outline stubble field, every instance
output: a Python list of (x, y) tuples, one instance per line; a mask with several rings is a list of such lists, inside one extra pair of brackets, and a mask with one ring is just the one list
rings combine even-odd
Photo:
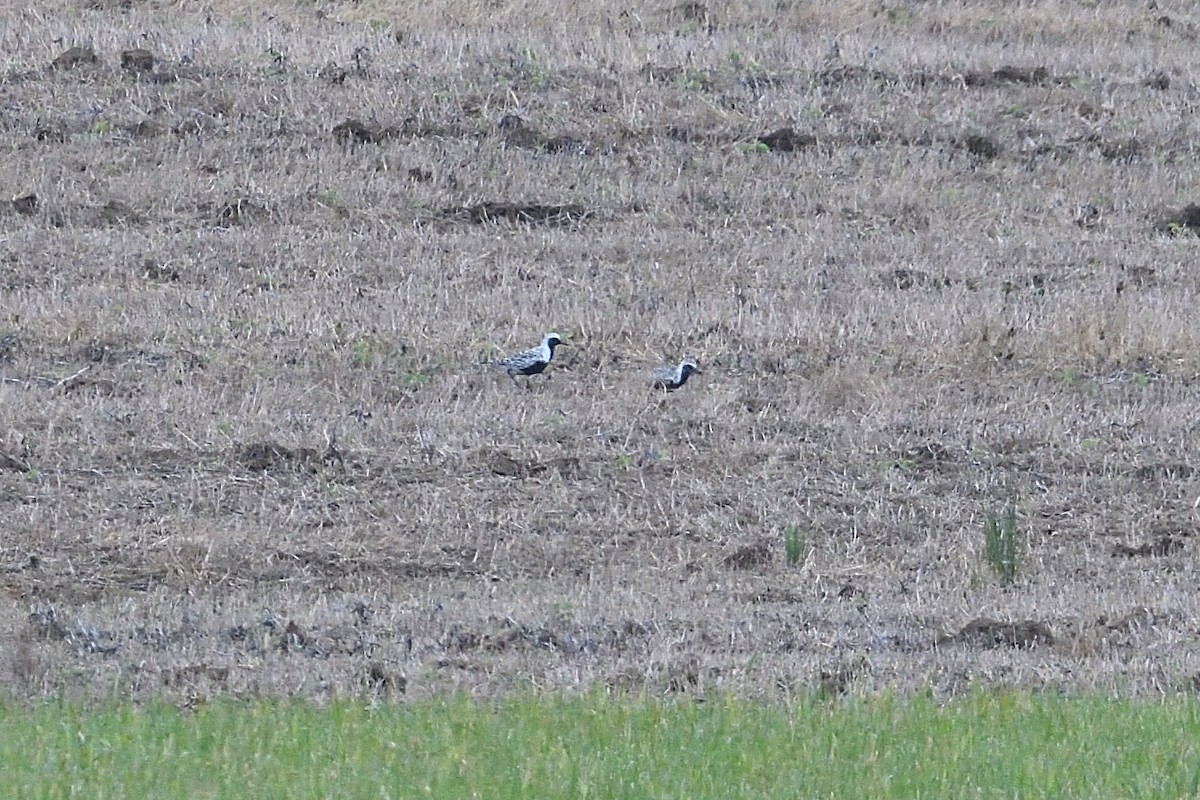
[[(488, 697), (531, 688), (766, 695), (928, 688), (943, 697), (980, 684), (1156, 696), (1200, 686), (1195, 551), (1200, 356), (1197, 293), (1196, 25), (1185, 6), (1032, 2), (997, 13), (985, 2), (718, 7), (689, 3), (645, 10), (603, 3), (581, 8), (329, 5), (272, 10), (133, 5), (7, 11), (0, 23), (0, 190), (0, 685), (13, 697), (425, 696), (458, 690)], [(547, 374), (518, 385), (478, 363), (533, 345), (549, 330), (569, 338)], [(1012, 507), (1024, 546), (1015, 581), (1005, 586), (983, 556), (985, 520)], [(669, 396), (647, 386), (649, 367), (694, 356), (704, 372)]]

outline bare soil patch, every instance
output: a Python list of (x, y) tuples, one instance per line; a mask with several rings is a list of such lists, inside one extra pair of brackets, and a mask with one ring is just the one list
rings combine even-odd
[[(827, 694), (932, 688), (941, 697), (989, 684), (1147, 695), (1196, 691), (1196, 549), (1200, 391), (1197, 153), (1184, 125), (1196, 93), (1195, 20), (1134, 5), (932, 4), (881, 10), (844, 4), (679, 4), (643, 14), (601, 3), (567, 9), (515, 4), (484, 14), (476, 4), (176, 8), (146, 1), (122, 9), (11, 10), (0, 24), (0, 80), (9, 110), (0, 128), (0, 490), (0, 691), (13, 697), (415, 696), (459, 690), (489, 696), (524, 689)], [(984, 557), (984, 521), (1013, 504), (1023, 545), (1016, 581), (1004, 586)], [(481, 364), (536, 343), (550, 330), (567, 340), (545, 373), (522, 388)], [(690, 357), (705, 368), (670, 396), (650, 390), (649, 369)]]

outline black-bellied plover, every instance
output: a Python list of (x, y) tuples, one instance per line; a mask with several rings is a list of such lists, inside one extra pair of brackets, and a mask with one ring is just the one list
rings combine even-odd
[(702, 374), (696, 362), (691, 359), (686, 359), (676, 366), (662, 366), (654, 368), (650, 373), (653, 386), (657, 389), (672, 391), (681, 387), (686, 383), (692, 373)]
[(561, 337), (555, 333), (547, 333), (539, 346), (532, 348), (496, 361), (494, 365), (505, 370), (515, 384), (517, 375), (531, 376), (543, 372), (552, 360), (554, 353), (554, 348), (562, 343)]

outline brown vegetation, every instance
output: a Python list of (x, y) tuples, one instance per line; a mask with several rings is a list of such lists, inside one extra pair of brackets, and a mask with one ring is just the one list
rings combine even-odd
[[(52, 11), (11, 8), (0, 31), (6, 111), (0, 129), (0, 595), (0, 687), (8, 696), (421, 695), (457, 689), (489, 695), (524, 688), (827, 693), (930, 686), (943, 696), (980, 683), (1148, 693), (1193, 689), (1200, 669), (1194, 542), (1200, 351), (1196, 144), (1183, 120), (1194, 112), (1196, 19), (1135, 3), (799, 3), (629, 5), (363, 3), (272, 8), (92, 0)], [(982, 558), (984, 520), (1014, 498), (1027, 545), (1015, 583), (1001, 587)], [(570, 338), (545, 376), (520, 387), (478, 364), (535, 343), (550, 329)], [(688, 356), (705, 371), (671, 396), (649, 389), (646, 369)], [(787, 527), (807, 548), (799, 559), (784, 550)]]

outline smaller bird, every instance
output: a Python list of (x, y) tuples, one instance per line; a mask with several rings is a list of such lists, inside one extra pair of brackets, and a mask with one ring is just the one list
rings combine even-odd
[(662, 366), (654, 368), (650, 374), (654, 388), (669, 391), (673, 391), (682, 387), (687, 381), (691, 374), (703, 374), (693, 359), (685, 359), (677, 366)]
[(504, 369), (515, 384), (517, 375), (529, 376), (542, 373), (552, 360), (555, 347), (563, 343), (561, 337), (556, 333), (547, 333), (539, 346), (521, 352), (493, 362), (495, 366)]

